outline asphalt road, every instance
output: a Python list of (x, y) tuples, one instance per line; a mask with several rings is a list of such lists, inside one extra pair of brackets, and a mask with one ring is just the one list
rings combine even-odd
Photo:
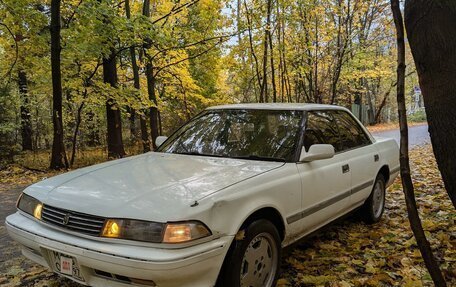
[[(428, 125), (421, 125), (417, 126), (409, 127), (409, 146), (411, 147), (428, 143), (430, 143), (430, 138), (428, 130)], [(375, 136), (393, 138), (399, 143), (400, 141), (400, 134), (399, 130), (388, 130), (390, 131), (385, 131), (373, 133), (371, 133)]]

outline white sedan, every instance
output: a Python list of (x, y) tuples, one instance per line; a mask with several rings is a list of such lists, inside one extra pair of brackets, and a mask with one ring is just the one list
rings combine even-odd
[(180, 287), (189, 286), (274, 287), (279, 274), (281, 249), (351, 211), (360, 208), (365, 222), (374, 223), (381, 219), (385, 203), (385, 189), (399, 173), (399, 153), (396, 141), (387, 139), (374, 139), (347, 109), (335, 106), (295, 104), (240, 104), (208, 108), (168, 137), (157, 138), (158, 151), (109, 162), (77, 170), (42, 181), (26, 188), (18, 201), (18, 211), (6, 218), (6, 226), (11, 237), (21, 244), (25, 256), (61, 275), (83, 284), (93, 286), (141, 286)]

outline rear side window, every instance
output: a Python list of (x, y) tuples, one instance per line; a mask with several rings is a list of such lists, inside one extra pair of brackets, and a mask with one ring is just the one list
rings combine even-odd
[(339, 135), (337, 126), (335, 122), (331, 113), (324, 111), (312, 111), (308, 112), (305, 132), (304, 139), (304, 146), (307, 152), (310, 147), (315, 144), (332, 144), (337, 152), (340, 149), (339, 144)]
[(340, 138), (341, 150), (347, 150), (371, 144), (371, 142), (369, 138), (360, 125), (355, 121), (351, 115), (346, 112), (342, 111), (333, 112), (334, 118), (339, 128)]

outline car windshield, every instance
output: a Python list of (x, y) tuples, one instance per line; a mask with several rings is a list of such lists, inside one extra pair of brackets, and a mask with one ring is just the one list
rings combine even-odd
[(239, 158), (257, 160), (286, 161), (293, 161), (301, 123), (303, 112), (286, 110), (282, 111), (266, 110), (210, 110), (203, 113), (183, 126), (160, 147), (159, 152), (222, 157)]

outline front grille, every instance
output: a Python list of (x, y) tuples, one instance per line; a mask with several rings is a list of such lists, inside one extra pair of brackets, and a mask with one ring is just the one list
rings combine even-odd
[(42, 220), (47, 223), (61, 227), (70, 230), (93, 236), (99, 236), (101, 232), (104, 225), (105, 219), (101, 217), (66, 210), (46, 205), (44, 205), (42, 211)]

